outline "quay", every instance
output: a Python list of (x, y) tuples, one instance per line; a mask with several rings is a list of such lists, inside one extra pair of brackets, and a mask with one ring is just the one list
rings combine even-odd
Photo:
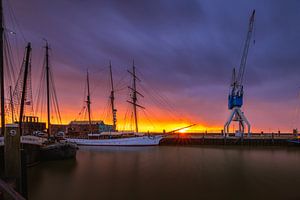
[(280, 133), (282, 134), (275, 133), (267, 133), (261, 134), (255, 133), (250, 137), (245, 136), (242, 138), (237, 136), (231, 135), (225, 137), (219, 133), (201, 133), (181, 134), (177, 134), (171, 135), (162, 139), (160, 145), (230, 145), (261, 146), (293, 146), (298, 145), (290, 141), (300, 140), (293, 134), (289, 133)]

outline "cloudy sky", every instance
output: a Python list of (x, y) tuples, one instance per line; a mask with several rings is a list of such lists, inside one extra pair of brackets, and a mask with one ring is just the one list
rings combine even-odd
[[(173, 0), (153, 1), (130, 0), (126, 1), (82, 0), (4, 0), (6, 27), (16, 32), (15, 52), (23, 51), (27, 41), (32, 42), (33, 50), (33, 87), (36, 88), (44, 52), (44, 37), (48, 40), (51, 46), (51, 64), (55, 78), (58, 96), (63, 117), (65, 122), (77, 118), (83, 104), (86, 71), (88, 67), (91, 74), (93, 116), (95, 119), (106, 118), (107, 103), (109, 94), (108, 71), (108, 62), (112, 61), (115, 79), (119, 83), (117, 95), (118, 115), (120, 124), (124, 122), (128, 106), (125, 102), (128, 91), (123, 86), (130, 83), (130, 78), (126, 70), (131, 68), (133, 58), (142, 80), (140, 84), (145, 97), (139, 102), (147, 107), (147, 111), (140, 111), (141, 121), (153, 123), (156, 129), (164, 129), (164, 124), (155, 125), (157, 121), (171, 124), (186, 123), (196, 123), (209, 128), (221, 128), (228, 117), (227, 99), (232, 68), (239, 65), (247, 30), (249, 17), (253, 9), (256, 9), (256, 18), (253, 37), (255, 44), (251, 42), (245, 74), (245, 104), (243, 109), (254, 130), (288, 131), (300, 125), (297, 109), (300, 105), (299, 91), (300, 87), (300, 39), (299, 12), (300, 2), (295, 0), (282, 1), (264, 0), (241, 1), (237, 0), (191, 0), (185, 1)], [(17, 23), (11, 20), (12, 12)], [(20, 56), (15, 59), (21, 60)]]

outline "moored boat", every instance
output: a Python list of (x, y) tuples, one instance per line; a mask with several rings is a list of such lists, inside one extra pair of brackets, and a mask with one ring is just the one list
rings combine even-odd
[(142, 136), (124, 137), (110, 138), (112, 139), (107, 138), (91, 139), (88, 138), (86, 139), (68, 138), (67, 141), (70, 142), (76, 143), (77, 145), (96, 146), (152, 146), (159, 145), (160, 142), (163, 137), (162, 135), (154, 135), (156, 136), (148, 135), (144, 135)]
[(87, 138), (66, 138), (66, 141), (76, 143), (77, 145), (96, 146), (150, 146), (159, 145), (160, 142), (164, 135), (151, 135), (147, 134), (139, 133), (138, 128), (137, 111), (137, 107), (144, 109), (146, 109), (137, 103), (137, 95), (144, 96), (136, 90), (136, 79), (138, 79), (136, 75), (134, 63), (133, 62), (132, 71), (128, 71), (130, 75), (132, 75), (133, 79), (133, 83), (132, 87), (128, 87), (132, 92), (131, 97), (131, 101), (126, 101), (133, 105), (133, 111), (135, 123), (135, 132), (128, 132), (116, 131), (116, 121), (117, 123), (116, 114), (117, 110), (115, 107), (114, 102), (115, 98), (114, 93), (114, 87), (112, 74), (111, 63), (110, 64), (110, 69), (111, 91), (110, 98), (111, 102), (112, 122), (114, 131), (97, 133), (93, 133), (91, 129), (91, 121), (90, 106), (91, 102), (90, 100), (89, 79), (89, 75), (87, 72), (87, 101), (86, 99), (87, 106), (86, 106), (88, 114), (89, 120), (90, 133), (87, 136)]
[(76, 157), (76, 153), (78, 148), (76, 144), (69, 142), (56, 142), (56, 143), (45, 145), (41, 147), (41, 158), (44, 160), (56, 160), (71, 159)]

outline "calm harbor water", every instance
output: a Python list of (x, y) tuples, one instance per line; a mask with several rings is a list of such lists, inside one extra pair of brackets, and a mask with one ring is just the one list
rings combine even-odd
[(130, 200), (151, 199), (224, 199), (300, 199), (300, 149), (286, 148), (255, 148), (249, 149), (245, 147), (204, 147), (160, 146), (158, 147), (88, 147), (82, 148), (78, 151), (76, 160), (58, 161), (45, 162), (33, 167), (29, 168), (28, 178), (29, 184), (29, 200), (113, 200), (126, 199)]

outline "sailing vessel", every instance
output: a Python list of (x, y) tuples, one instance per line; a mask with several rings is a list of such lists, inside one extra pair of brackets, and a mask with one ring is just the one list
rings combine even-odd
[[(97, 134), (92, 133), (88, 134), (88, 138), (84, 139), (80, 138), (81, 139), (75, 138), (67, 138), (67, 141), (76, 143), (77, 145), (94, 146), (148, 146), (159, 145), (160, 141), (165, 136), (161, 135), (146, 135), (138, 132), (138, 126), (137, 107), (144, 109), (145, 108), (137, 103), (137, 95), (143, 95), (136, 90), (136, 81), (137, 79), (134, 62), (133, 63), (132, 71), (127, 71), (132, 75), (133, 79), (133, 83), (132, 87), (127, 87), (132, 91), (131, 96), (131, 101), (126, 101), (133, 105), (133, 109), (135, 124), (135, 132), (122, 132), (116, 131), (117, 124), (117, 120), (116, 115), (117, 110), (114, 103), (115, 97), (114, 92), (115, 94), (112, 72), (111, 61), (109, 66), (110, 72), (111, 93), (110, 96), (112, 117), (113, 131), (111, 132), (104, 132)], [(90, 104), (89, 77), (87, 73), (87, 87), (88, 91), (87, 98), (87, 102), (86, 100), (87, 105), (89, 120), (90, 128), (91, 126), (90, 108)]]
[(50, 70), (49, 59), (49, 47), (48, 42), (46, 42), (45, 61), (45, 70), (46, 86), (47, 108), (47, 122), (48, 128), (47, 130), (48, 140), (47, 144), (41, 147), (41, 149), (42, 159), (47, 160), (66, 159), (71, 158), (75, 158), (76, 156), (77, 149), (77, 145), (72, 143), (64, 142), (54, 142), (50, 140), (51, 136), (51, 116), (50, 118), (51, 112), (51, 93), (50, 91), (54, 89), (54, 84), (51, 75), (52, 74)]

